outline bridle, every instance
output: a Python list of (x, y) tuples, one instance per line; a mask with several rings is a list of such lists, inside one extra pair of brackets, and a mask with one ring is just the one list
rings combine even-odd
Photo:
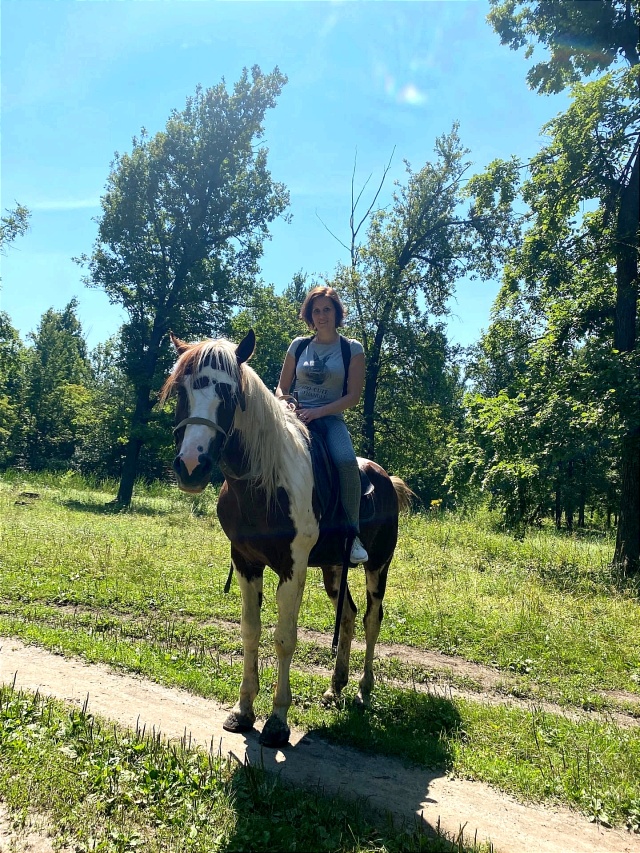
[(188, 425), (202, 425), (221, 433), (225, 438), (225, 440), (229, 438), (230, 433), (226, 432), (220, 425), (206, 418), (196, 416), (192, 417), (188, 417), (179, 422), (175, 428), (174, 426), (173, 433), (175, 434), (182, 428)]
[[(228, 440), (233, 429), (233, 420), (228, 432), (223, 429), (220, 425), (207, 418), (196, 416), (184, 418), (173, 429), (174, 436), (182, 428), (188, 425), (202, 425), (222, 434), (225, 440), (222, 445)], [(244, 394), (240, 393), (237, 396), (237, 402), (243, 411), (245, 407)]]

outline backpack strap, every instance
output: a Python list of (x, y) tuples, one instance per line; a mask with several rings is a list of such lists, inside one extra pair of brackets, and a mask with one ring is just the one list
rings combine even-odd
[[(342, 396), (346, 396), (347, 393), (349, 369), (351, 357), (351, 346), (347, 339), (341, 335), (339, 335), (342, 356), (344, 368), (344, 378)], [(311, 336), (302, 339), (298, 345), (294, 353), (295, 365), (294, 376), (289, 393), (292, 394), (296, 383), (297, 365), (304, 349), (308, 346), (315, 336)]]
[(351, 346), (347, 339), (340, 335), (340, 340), (344, 369), (344, 379), (342, 395), (343, 397), (347, 395), (349, 368), (351, 357)]

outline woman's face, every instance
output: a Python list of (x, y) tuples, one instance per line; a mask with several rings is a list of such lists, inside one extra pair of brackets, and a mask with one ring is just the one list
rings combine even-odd
[(330, 297), (320, 296), (313, 299), (311, 317), (314, 328), (319, 331), (335, 331), (336, 327), (336, 313), (334, 304)]

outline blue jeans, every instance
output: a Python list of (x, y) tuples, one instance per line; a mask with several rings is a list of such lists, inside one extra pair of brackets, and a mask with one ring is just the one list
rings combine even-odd
[(311, 429), (317, 428), (318, 432), (323, 435), (330, 455), (338, 470), (341, 494), (341, 500), (348, 524), (359, 533), (359, 515), (361, 488), (359, 470), (351, 438), (346, 425), (343, 419), (334, 415), (330, 415), (318, 419), (310, 424)]

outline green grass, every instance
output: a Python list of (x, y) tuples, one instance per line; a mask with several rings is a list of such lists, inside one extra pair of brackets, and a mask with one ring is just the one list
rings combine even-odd
[(70, 710), (61, 703), (5, 687), (0, 688), (0, 796), (9, 805), (18, 823), (34, 811), (48, 816), (58, 846), (70, 845), (78, 853), (121, 853), (142, 850), (146, 853), (214, 853), (218, 851), (347, 851), (354, 853), (409, 851), (474, 853), (489, 849), (439, 835), (428, 835), (414, 827), (394, 827), (392, 820), (376, 825), (369, 820), (364, 804), (293, 789), (259, 768), (177, 745), (170, 745), (151, 734), (123, 730), (96, 719), (84, 710)]
[[(490, 782), (523, 799), (552, 799), (567, 803), (600, 820), (637, 828), (640, 821), (640, 736), (637, 729), (621, 729), (605, 719), (580, 724), (569, 718), (572, 708), (636, 708), (631, 700), (640, 696), (640, 609), (637, 586), (617, 579), (608, 566), (613, 543), (606, 535), (570, 536), (543, 529), (518, 540), (495, 530), (488, 518), (464, 519), (435, 514), (405, 517), (387, 591), (381, 641), (440, 651), (501, 669), (509, 689), (522, 696), (561, 703), (557, 714), (494, 707), (478, 702), (437, 698), (411, 689), (411, 684), (449, 676), (408, 665), (401, 657), (377, 663), (378, 686), (372, 712), (364, 717), (351, 713), (348, 705), (326, 710), (318, 701), (327, 681), (311, 668), (332, 666), (327, 648), (301, 642), (293, 666), (291, 723), (302, 728), (319, 730), (332, 739)], [(195, 500), (167, 487), (140, 491), (130, 512), (114, 513), (109, 505), (113, 495), (74, 477), (20, 480), (12, 476), (0, 481), (0, 631), (56, 650), (116, 666), (226, 702), (236, 699), (241, 670), (240, 631), (218, 620), (239, 621), (240, 599), (236, 583), (227, 596), (222, 591), (228, 569), (228, 544), (215, 518), (215, 495), (210, 491)], [(269, 626), (275, 623), (275, 574), (265, 573), (263, 652), (258, 714), (267, 715), (274, 672)], [(333, 620), (319, 572), (310, 570), (300, 618), (300, 625), (330, 634)], [(363, 606), (363, 578), (354, 570), (352, 580), (356, 602)], [(630, 699), (614, 698), (606, 691), (626, 691)], [(390, 678), (407, 681), (406, 690), (391, 685)], [(480, 687), (448, 677), (453, 686)], [(20, 496), (25, 491), (38, 492), (39, 498)], [(363, 656), (354, 651), (356, 670)]]

